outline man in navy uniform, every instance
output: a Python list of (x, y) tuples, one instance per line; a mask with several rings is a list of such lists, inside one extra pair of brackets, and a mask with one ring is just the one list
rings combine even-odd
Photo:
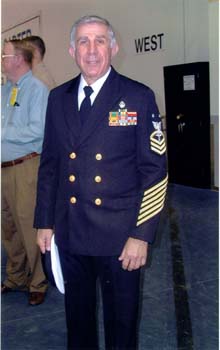
[(146, 263), (148, 246), (154, 239), (155, 233), (164, 203), (167, 181), (164, 135), (161, 128), (161, 121), (153, 92), (146, 86), (117, 73), (111, 65), (111, 59), (118, 53), (118, 47), (112, 27), (107, 20), (94, 16), (86, 16), (77, 21), (72, 27), (69, 53), (75, 60), (81, 72), (76, 78), (52, 90), (49, 97), (44, 142), (38, 180), (38, 191), (34, 225), (38, 230), (37, 242), (43, 254), (49, 249), (53, 232), (58, 246), (65, 285), (65, 302), (68, 337), (68, 349), (98, 349), (96, 325), (96, 282), (99, 277), (102, 292), (106, 349), (136, 349), (140, 269)]

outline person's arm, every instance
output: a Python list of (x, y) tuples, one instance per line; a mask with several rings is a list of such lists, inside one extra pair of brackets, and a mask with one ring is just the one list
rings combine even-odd
[[(53, 100), (49, 94), (47, 111), (46, 116), (46, 120), (44, 138), (38, 175), (37, 192), (36, 204), (34, 220), (34, 227), (39, 230), (39, 235), (40, 242), (38, 242), (42, 250), (47, 249), (50, 244), (51, 233), (54, 227), (55, 215), (56, 197), (58, 185), (58, 156), (56, 150), (56, 146), (57, 142), (56, 138), (56, 134), (54, 130), (53, 113), (52, 108), (53, 104)], [(45, 246), (45, 244), (45, 237), (47, 242)]]
[(164, 137), (162, 130), (162, 124), (158, 109), (155, 100), (154, 94), (150, 89), (143, 95), (143, 103), (146, 107), (142, 109), (142, 114), (138, 116), (137, 139), (137, 168), (140, 181), (139, 204), (137, 208), (136, 221), (131, 231), (119, 258), (122, 263), (122, 267), (130, 271), (137, 269), (144, 265), (147, 261), (148, 243), (153, 242), (162, 209), (163, 209), (167, 185), (167, 176), (166, 157), (165, 153), (166, 149)]

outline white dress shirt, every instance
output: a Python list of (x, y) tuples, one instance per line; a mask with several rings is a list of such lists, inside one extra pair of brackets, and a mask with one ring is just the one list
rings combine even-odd
[[(90, 96), (91, 102), (91, 106), (94, 102), (94, 101), (100, 90), (107, 78), (110, 73), (111, 69), (111, 67), (109, 67), (109, 68), (105, 75), (103, 76), (90, 86), (92, 87), (93, 91), (93, 92)], [(85, 97), (85, 94), (83, 88), (88, 85), (84, 78), (82, 74), (81, 75), (80, 82), (78, 92), (78, 110), (80, 110), (80, 107), (82, 102)]]

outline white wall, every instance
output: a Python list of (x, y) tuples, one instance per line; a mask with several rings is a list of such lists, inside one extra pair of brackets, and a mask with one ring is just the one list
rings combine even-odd
[(212, 143), (214, 158), (215, 159), (214, 166), (214, 184), (217, 188), (219, 185), (219, 29), (218, 31), (219, 23), (219, 1), (213, 1), (213, 0), (209, 2), (209, 49), (210, 71), (210, 98), (211, 106), (210, 104), (211, 118), (211, 122), (213, 129), (213, 136)]
[[(208, 61), (210, 47), (209, 43), (211, 39), (212, 63), (217, 54), (212, 41), (216, 23), (215, 13), (218, 0), (118, 0), (2, 0), (2, 31), (40, 12), (41, 19), (40, 34), (45, 41), (47, 48), (46, 63), (58, 84), (70, 79), (79, 71), (68, 53), (70, 28), (75, 20), (84, 14), (96, 14), (106, 17), (115, 27), (121, 51), (112, 63), (121, 73), (125, 74), (150, 86), (155, 92), (161, 115), (165, 114), (163, 66), (198, 61)], [(149, 37), (163, 33), (162, 44), (157, 50), (144, 51), (136, 53), (135, 40)], [(215, 90), (211, 89), (211, 104), (215, 106), (218, 100)], [(209, 21), (210, 17), (215, 20), (211, 26)], [(209, 8), (214, 5), (215, 9)], [(217, 109), (214, 106), (215, 114)]]
[[(35, 14), (41, 13), (41, 35), (46, 43), (47, 49), (46, 62), (58, 84), (69, 79), (79, 71), (68, 54), (69, 36), (71, 25), (79, 16), (92, 13), (105, 16), (112, 23), (116, 30), (121, 48), (119, 54), (114, 63), (115, 67), (123, 73), (143, 82), (152, 87), (156, 94), (161, 114), (165, 114), (163, 75), (163, 66), (168, 65), (188, 62), (208, 60), (209, 56), (208, 35), (208, 0), (140, 0), (136, 1), (132, 0), (39, 0), (2, 0), (2, 29), (4, 30)], [(164, 33), (162, 50), (146, 52), (138, 55), (135, 49), (135, 39), (154, 35), (155, 34)]]

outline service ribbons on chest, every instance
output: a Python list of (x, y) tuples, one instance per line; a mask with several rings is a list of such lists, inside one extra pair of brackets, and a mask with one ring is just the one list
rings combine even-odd
[(137, 112), (130, 112), (125, 109), (122, 110), (114, 111), (109, 112), (109, 126), (124, 126), (137, 125)]

